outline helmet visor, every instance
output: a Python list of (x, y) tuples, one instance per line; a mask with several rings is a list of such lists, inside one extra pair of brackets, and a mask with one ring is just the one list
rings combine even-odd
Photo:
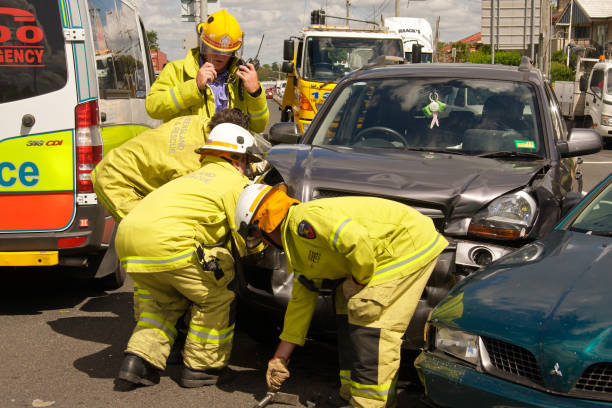
[(257, 225), (251, 224), (247, 224), (243, 222), (240, 226), (238, 232), (243, 238), (245, 242), (248, 249), (254, 249), (262, 243), (262, 235)]
[(203, 41), (201, 41), (200, 44), (200, 52), (202, 55), (206, 55), (207, 53), (212, 54), (214, 54), (226, 56), (231, 56), (235, 55), (238, 50), (231, 51), (227, 51), (214, 48), (208, 45)]

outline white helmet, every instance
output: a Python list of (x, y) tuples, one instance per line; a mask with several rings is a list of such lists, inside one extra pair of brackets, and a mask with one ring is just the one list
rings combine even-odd
[(242, 127), (232, 123), (221, 123), (214, 127), (208, 136), (205, 144), (201, 147), (196, 149), (196, 153), (203, 153), (206, 151), (213, 151), (226, 152), (229, 154), (248, 154), (252, 157), (253, 161), (261, 161), (255, 147), (255, 141), (250, 132)]
[(235, 219), (235, 224), (238, 231), (245, 241), (247, 241), (251, 228), (249, 227), (256, 212), (263, 200), (269, 193), (273, 191), (274, 187), (266, 184), (252, 184), (245, 187), (241, 193), (236, 204)]

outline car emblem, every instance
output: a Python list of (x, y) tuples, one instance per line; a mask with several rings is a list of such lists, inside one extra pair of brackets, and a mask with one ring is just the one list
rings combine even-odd
[(559, 368), (560, 368), (559, 364), (557, 363), (556, 362), (553, 368), (550, 372), (551, 375), (556, 375), (562, 377), (563, 375)]

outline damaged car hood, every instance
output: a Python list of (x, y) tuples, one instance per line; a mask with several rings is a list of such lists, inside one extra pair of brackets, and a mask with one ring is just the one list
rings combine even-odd
[(499, 160), (454, 154), (404, 150), (400, 151), (382, 149), (300, 145), (277, 145), (270, 150), (267, 159), (289, 185), (298, 200), (309, 201), (317, 191), (320, 197), (347, 194), (367, 194), (395, 199), (418, 208), (434, 208), (442, 211), (447, 219), (469, 217), (490, 201), (508, 192), (527, 185), (537, 172), (546, 164), (546, 160)]

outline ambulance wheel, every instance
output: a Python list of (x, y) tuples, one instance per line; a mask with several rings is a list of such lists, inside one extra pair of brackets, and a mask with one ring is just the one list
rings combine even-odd
[(102, 278), (98, 279), (99, 283), (99, 287), (104, 290), (114, 290), (118, 289), (122, 287), (125, 281), (126, 277), (126, 273), (124, 269), (120, 267), (119, 263), (118, 261), (115, 270), (110, 274)]

